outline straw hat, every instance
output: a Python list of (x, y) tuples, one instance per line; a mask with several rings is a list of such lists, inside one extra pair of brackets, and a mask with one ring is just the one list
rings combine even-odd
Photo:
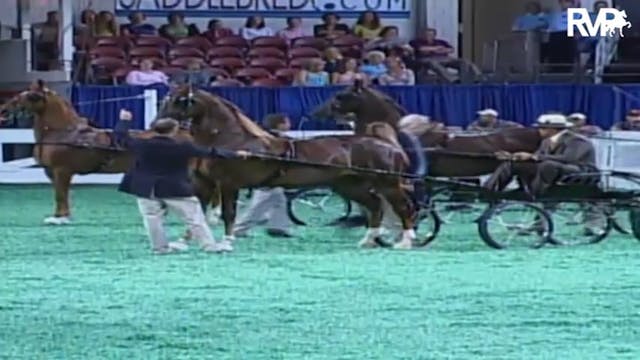
[(564, 115), (560, 114), (545, 114), (538, 117), (537, 122), (535, 126), (541, 128), (565, 129), (573, 127), (573, 125)]

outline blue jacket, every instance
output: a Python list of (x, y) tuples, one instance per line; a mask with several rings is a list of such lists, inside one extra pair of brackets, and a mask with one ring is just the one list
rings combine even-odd
[(188, 142), (180, 142), (168, 137), (158, 136), (148, 139), (135, 139), (128, 135), (130, 121), (119, 121), (115, 128), (115, 137), (117, 142), (129, 150), (134, 157), (134, 163), (124, 176), (119, 187), (120, 191), (144, 198), (166, 198), (189, 197), (194, 195), (194, 188), (190, 178), (189, 164), (190, 158), (213, 156), (217, 155), (217, 151), (200, 147)]
[(426, 175), (428, 167), (427, 159), (423, 148), (418, 138), (411, 134), (399, 130), (397, 134), (398, 141), (409, 158), (409, 168), (407, 172), (415, 176), (420, 178)]

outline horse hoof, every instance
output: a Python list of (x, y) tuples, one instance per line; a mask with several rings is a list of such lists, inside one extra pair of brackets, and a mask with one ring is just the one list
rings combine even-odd
[(393, 249), (398, 250), (408, 250), (412, 249), (412, 242), (402, 241), (401, 242), (395, 243), (393, 247)]
[(223, 236), (223, 241), (226, 242), (232, 243), (236, 241), (236, 237), (233, 235), (227, 235)]
[(69, 217), (60, 217), (52, 216), (44, 219), (44, 224), (47, 225), (66, 225), (71, 224), (71, 221)]
[(358, 244), (358, 247), (364, 249), (368, 249), (377, 248), (379, 245), (374, 241), (363, 241)]

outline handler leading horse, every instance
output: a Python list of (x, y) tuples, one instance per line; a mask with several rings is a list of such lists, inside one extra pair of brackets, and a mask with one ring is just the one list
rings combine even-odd
[(220, 185), (222, 200), (222, 214), (227, 238), (232, 239), (238, 189), (256, 187), (330, 187), (337, 193), (364, 206), (368, 211), (368, 230), (360, 246), (375, 246), (375, 238), (379, 236), (382, 217), (382, 198), (387, 201), (402, 221), (403, 232), (402, 241), (396, 244), (396, 248), (410, 248), (415, 235), (413, 228), (414, 207), (409, 196), (403, 187), (403, 179), (396, 174), (406, 169), (405, 155), (402, 150), (387, 141), (375, 138), (359, 136), (339, 137), (325, 137), (309, 140), (293, 140), (276, 138), (256, 125), (233, 104), (221, 98), (206, 92), (185, 87), (173, 91), (165, 100), (159, 115), (179, 119), (190, 119), (192, 136), (198, 144), (231, 150), (243, 150), (259, 156), (240, 159), (204, 160), (210, 165), (206, 174), (202, 174)]

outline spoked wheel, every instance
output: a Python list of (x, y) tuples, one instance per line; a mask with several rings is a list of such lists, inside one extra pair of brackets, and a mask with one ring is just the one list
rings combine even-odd
[(312, 189), (299, 191), (289, 197), (287, 205), (287, 211), (290, 218), (295, 224), (303, 226), (308, 225), (320, 226), (328, 224), (337, 219), (342, 220), (348, 217), (352, 210), (352, 203), (328, 189)]
[(549, 239), (552, 244), (565, 246), (572, 245), (594, 244), (603, 241), (612, 229), (612, 222), (609, 217), (605, 205), (592, 204), (588, 203), (558, 203), (548, 206), (547, 210), (550, 214), (555, 227), (554, 228), (553, 236)]
[(483, 241), (489, 246), (496, 249), (517, 248), (539, 248), (545, 245), (549, 240), (553, 231), (553, 224), (550, 217), (545, 210), (533, 204), (513, 202), (505, 202), (490, 207), (481, 217), (478, 222), (478, 227), (479, 233)]
[[(440, 230), (442, 223), (436, 211), (431, 208), (425, 208), (420, 210), (418, 216), (416, 238), (413, 244), (414, 247), (424, 247), (430, 244), (434, 240), (435, 240)], [(383, 247), (392, 247), (396, 242), (400, 240), (401, 232), (401, 227), (398, 223), (397, 226), (393, 234), (385, 234), (375, 239), (377, 244)]]
[(631, 214), (631, 210), (625, 209), (620, 209), (617, 211), (614, 209), (609, 209), (610, 218), (612, 229), (619, 233), (624, 235), (628, 235), (632, 234)]
[(471, 223), (477, 220), (483, 213), (486, 209), (486, 205), (478, 202), (470, 194), (451, 191), (447, 189), (443, 189), (433, 194), (432, 201), (441, 220), (442, 224), (450, 224)]

